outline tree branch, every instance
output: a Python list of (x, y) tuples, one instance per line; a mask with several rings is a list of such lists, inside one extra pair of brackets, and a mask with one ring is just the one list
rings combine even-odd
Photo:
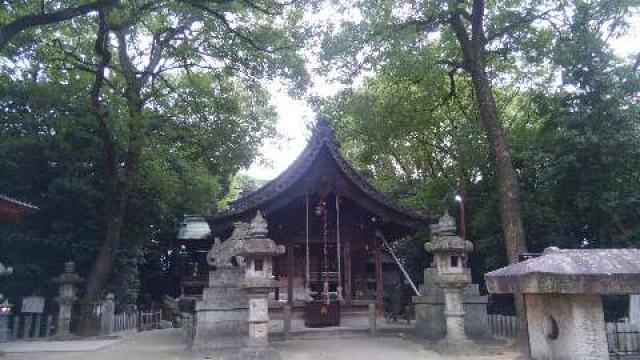
[(9, 23), (0, 27), (0, 50), (8, 44), (10, 40), (21, 32), (27, 29), (39, 26), (61, 22), (95, 11), (99, 11), (107, 7), (118, 4), (118, 0), (99, 0), (94, 2), (74, 7), (61, 9), (50, 13), (34, 15), (28, 15), (20, 17)]
[(241, 32), (230, 24), (224, 13), (214, 10), (202, 4), (197, 3), (191, 0), (186, 0), (185, 2), (190, 5), (206, 12), (213, 16), (219, 20), (227, 30), (227, 31), (240, 39), (246, 43), (255, 50), (267, 53), (275, 53), (280, 50), (290, 48), (290, 46), (280, 47), (276, 48), (268, 47), (263, 46), (257, 43), (254, 39), (247, 35)]
[[(492, 41), (497, 39), (516, 30), (519, 27), (525, 26), (530, 24), (536, 20), (544, 20), (553, 27), (559, 33), (561, 32), (555, 23), (551, 20), (546, 17), (556, 9), (552, 8), (545, 11), (541, 13), (536, 13), (531, 9), (527, 10), (527, 12), (513, 21), (496, 31), (492, 33), (488, 33), (486, 37), (487, 41)], [(512, 14), (514, 17), (519, 14)]]
[(262, 13), (271, 16), (275, 16), (281, 14), (283, 5), (279, 4), (277, 4), (280, 9), (278, 9), (275, 11), (272, 10), (267, 7), (264, 7), (259, 5), (255, 2), (251, 0), (243, 0), (244, 4), (245, 2), (249, 7)]
[[(152, 75), (154, 71), (162, 59), (162, 56), (166, 47), (176, 36), (189, 30), (191, 26), (191, 22), (174, 28), (169, 28), (155, 35), (154, 35), (148, 64), (145, 68), (142, 75), (143, 77), (142, 82), (145, 83)], [(165, 37), (162, 37), (163, 33)]]
[(102, 86), (105, 79), (105, 71), (111, 59), (111, 55), (108, 48), (108, 42), (109, 30), (108, 25), (104, 11), (99, 11), (99, 23), (97, 35), (94, 47), (95, 52), (98, 59), (98, 63), (95, 69), (95, 78), (90, 91), (91, 106), (98, 122), (98, 132), (103, 144), (105, 151), (105, 161), (107, 176), (115, 176), (117, 171), (115, 146), (109, 134), (106, 111), (102, 108), (101, 97)]
[[(466, 62), (467, 62), (472, 55), (472, 45), (471, 40), (469, 36), (459, 13), (453, 9), (450, 9), (449, 14), (449, 23), (460, 44), (461, 49)], [(448, 6), (452, 6), (451, 4)]]
[(485, 37), (483, 25), (485, 6), (484, 0), (473, 0), (473, 8), (471, 18), (471, 31), (472, 41), (478, 53), (481, 53), (484, 48), (485, 41)]

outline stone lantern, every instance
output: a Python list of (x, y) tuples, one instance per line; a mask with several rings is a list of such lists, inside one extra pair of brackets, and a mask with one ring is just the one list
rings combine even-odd
[(0, 263), (0, 276), (2, 276), (9, 275), (13, 273), (13, 268), (11, 267), (6, 267), (4, 264)]
[(257, 214), (250, 224), (249, 237), (238, 243), (237, 254), (245, 258), (245, 277), (240, 283), (240, 287), (247, 293), (249, 300), (249, 314), (248, 318), (249, 332), (247, 347), (241, 350), (240, 359), (280, 359), (279, 353), (268, 346), (268, 324), (269, 320), (268, 309), (268, 294), (277, 286), (272, 271), (272, 257), (284, 254), (285, 250), (284, 246), (275, 244), (273, 240), (267, 238), (268, 230), (268, 224), (259, 210)]
[(436, 284), (444, 291), (446, 336), (441, 342), (443, 349), (447, 351), (473, 344), (467, 337), (465, 333), (463, 297), (464, 290), (471, 284), (470, 270), (465, 266), (467, 254), (473, 250), (473, 244), (455, 234), (456, 228), (454, 220), (450, 215), (446, 214), (440, 218), (439, 223), (431, 226), (432, 241), (425, 244), (425, 249), (434, 255), (436, 267)]
[(77, 299), (76, 292), (76, 285), (84, 281), (85, 280), (75, 272), (75, 263), (71, 261), (65, 263), (64, 272), (52, 280), (59, 285), (59, 294), (55, 299), (59, 306), (57, 322), (57, 332), (56, 336), (59, 338), (67, 338), (71, 336), (70, 332), (71, 312), (73, 305)]
[(640, 294), (640, 249), (560, 249), (552, 247), (544, 250), (541, 256), (496, 270), (485, 275), (487, 287), (490, 293), (507, 293), (522, 294), (524, 298), (531, 358), (536, 359), (597, 360), (609, 358), (607, 339), (601, 296), (615, 294)]
[[(4, 299), (4, 297), (0, 292), (0, 342), (7, 342), (10, 338), (9, 320), (12, 312), (13, 305), (8, 303), (8, 299)], [(12, 274), (13, 270), (11, 267), (6, 267), (0, 262), (0, 276), (4, 276)]]

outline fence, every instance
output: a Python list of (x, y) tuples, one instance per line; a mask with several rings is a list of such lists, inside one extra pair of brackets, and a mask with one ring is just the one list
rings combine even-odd
[(54, 325), (54, 319), (52, 315), (32, 314), (28, 315), (14, 315), (12, 321), (12, 334), (14, 339), (21, 339), (25, 340), (36, 339), (47, 339), (54, 334), (55, 330)]
[(488, 324), (492, 334), (495, 336), (509, 338), (515, 338), (517, 335), (518, 324), (517, 317), (513, 316), (494, 314), (488, 314)]
[[(640, 354), (640, 328), (634, 326), (629, 323), (628, 319), (624, 318), (617, 322), (610, 322), (606, 323), (606, 330), (609, 352), (613, 358), (617, 359), (627, 357), (639, 358)], [(493, 335), (503, 337), (512, 338), (516, 337), (518, 324), (516, 316), (509, 316), (493, 314), (488, 314), (488, 323)]]
[(627, 318), (623, 318), (622, 320), (606, 324), (606, 329), (609, 352), (612, 357), (618, 359), (625, 357), (629, 357), (638, 358), (640, 355), (640, 328), (630, 324)]
[(138, 317), (136, 312), (124, 312), (119, 314), (115, 314), (114, 318), (113, 331), (115, 332), (119, 332), (137, 329), (138, 325)]
[(155, 311), (140, 311), (139, 314), (138, 331), (144, 331), (156, 329), (161, 329), (162, 314), (162, 310), (157, 310)]

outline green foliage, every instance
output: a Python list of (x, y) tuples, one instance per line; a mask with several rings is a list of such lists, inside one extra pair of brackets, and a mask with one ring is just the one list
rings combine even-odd
[[(99, 1), (99, 10), (77, 13), (72, 20), (31, 24), (11, 38), (12, 25), (29, 20), (31, 15), (43, 15), (76, 8), (85, 2), (65, 1), (41, 3), (20, 0), (0, 9), (0, 70), (9, 96), (1, 98), (6, 111), (3, 115), (2, 150), (11, 155), (1, 159), (3, 191), (42, 205), (42, 224), (27, 235), (28, 224), (6, 230), (8, 237), (31, 236), (48, 251), (76, 260), (85, 276), (98, 248), (119, 247), (115, 260), (110, 251), (100, 251), (88, 281), (86, 301), (95, 301), (104, 287), (104, 281), (114, 261), (117, 269), (109, 286), (126, 302), (136, 297), (135, 266), (150, 254), (161, 257), (175, 232), (178, 219), (185, 213), (208, 213), (227, 194), (231, 176), (251, 163), (264, 139), (274, 135), (275, 112), (260, 81), (277, 77), (287, 79), (292, 93), (299, 94), (309, 82), (300, 50), (307, 34), (299, 24), (306, 1), (286, 5), (272, 0), (207, 2), (191, 1)], [(69, 240), (50, 249), (45, 240), (57, 235)], [(24, 249), (3, 260), (16, 265)], [(24, 136), (11, 139), (17, 131)], [(23, 181), (36, 178), (37, 184)]]
[[(101, 141), (97, 138), (95, 120), (85, 112), (83, 102), (69, 102), (68, 92), (78, 91), (71, 87), (60, 88), (58, 84), (18, 81), (3, 76), (0, 86), (3, 111), (0, 117), (0, 187), (2, 191), (38, 205), (41, 210), (27, 216), (21, 225), (3, 225), (0, 231), (0, 261), (15, 267), (15, 274), (3, 280), (3, 292), (14, 299), (35, 292), (50, 296), (56, 292), (49, 279), (61, 272), (63, 262), (70, 259), (77, 261), (80, 274), (87, 274), (103, 238), (104, 224), (102, 220), (105, 186), (102, 165)], [(223, 85), (229, 89), (223, 100), (200, 98), (200, 105), (206, 107), (208, 116), (203, 118), (190, 118), (181, 115), (179, 104), (167, 104), (173, 116), (155, 116), (149, 120), (147, 145), (142, 154), (137, 184), (130, 195), (125, 226), (113, 276), (108, 288), (115, 293), (120, 302), (135, 303), (140, 285), (137, 269), (150, 251), (158, 256), (169, 246), (175, 235), (178, 223), (185, 213), (208, 213), (225, 194), (220, 184), (240, 167), (250, 162), (263, 138), (273, 133), (274, 111), (267, 105), (266, 95), (262, 92), (261, 116), (250, 118), (247, 108), (255, 105), (255, 98), (250, 98), (249, 93), (230, 79), (225, 79)], [(229, 137), (235, 139), (231, 145), (228, 141)], [(209, 87), (216, 83), (211, 78)]]
[[(513, 57), (489, 59), (497, 76), (495, 94), (520, 184), (521, 203), (528, 244), (531, 251), (542, 251), (546, 246), (577, 247), (636, 247), (640, 245), (640, 214), (638, 208), (640, 193), (640, 117), (637, 94), (639, 75), (637, 67), (614, 56), (605, 42), (611, 31), (625, 28), (624, 17), (631, 2), (612, 6), (602, 3), (571, 2), (558, 4), (569, 15), (552, 32), (547, 26), (534, 31), (527, 25), (512, 34), (503, 34), (519, 49)], [(456, 216), (459, 208), (453, 201), (454, 192), (463, 184), (467, 214), (467, 233), (477, 248), (470, 261), (476, 281), (482, 281), (481, 273), (507, 264), (498, 208), (497, 178), (489, 157), (487, 139), (479, 131), (473, 96), (465, 78), (455, 75), (456, 91), (452, 95), (449, 74), (441, 61), (453, 55), (447, 33), (443, 32), (431, 42), (421, 42), (418, 48), (407, 45), (406, 39), (396, 42), (387, 41), (381, 53), (368, 52), (377, 59), (371, 63), (375, 71), (353, 90), (345, 91), (322, 105), (320, 109), (334, 118), (345, 151), (359, 169), (379, 186), (409, 207), (421, 209), (428, 205), (433, 216), (447, 209)], [(496, 2), (488, 5), (488, 34), (511, 23), (515, 17), (523, 14), (515, 2)], [(367, 15), (359, 26), (346, 23), (337, 36), (371, 36), (384, 34), (377, 19)], [(416, 275), (424, 260), (413, 255), (422, 239), (404, 239), (398, 251)], [(357, 59), (351, 55), (335, 58), (334, 54), (345, 54), (345, 49), (327, 47), (327, 57), (336, 61)], [(550, 87), (547, 81), (562, 75), (562, 83)], [(364, 52), (372, 50), (361, 43), (350, 45)], [(543, 64), (539, 61), (541, 53), (551, 58)], [(528, 86), (513, 86), (526, 77)], [(342, 44), (331, 37), (327, 46)], [(537, 12), (544, 12), (544, 6), (534, 3)]]

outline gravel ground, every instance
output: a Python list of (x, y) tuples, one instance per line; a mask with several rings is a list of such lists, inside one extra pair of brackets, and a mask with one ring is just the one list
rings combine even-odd
[[(374, 338), (362, 335), (350, 337), (346, 336), (313, 340), (292, 340), (285, 342), (274, 342), (274, 347), (281, 351), (282, 360), (382, 360), (397, 359), (410, 360), (416, 359), (424, 360), (485, 359), (506, 360), (514, 359), (518, 356), (514, 352), (493, 348), (491, 355), (463, 356), (456, 357), (440, 355), (433, 351), (427, 349), (419, 342), (397, 336), (380, 336)], [(4, 359), (11, 360), (79, 360), (83, 359), (92, 360), (177, 360), (208, 359), (215, 360), (216, 356), (209, 354), (195, 354), (186, 352), (181, 340), (180, 330), (170, 329), (144, 332), (132, 335), (120, 342), (99, 350), (88, 352), (46, 352), (15, 354), (9, 353), (4, 355)]]

